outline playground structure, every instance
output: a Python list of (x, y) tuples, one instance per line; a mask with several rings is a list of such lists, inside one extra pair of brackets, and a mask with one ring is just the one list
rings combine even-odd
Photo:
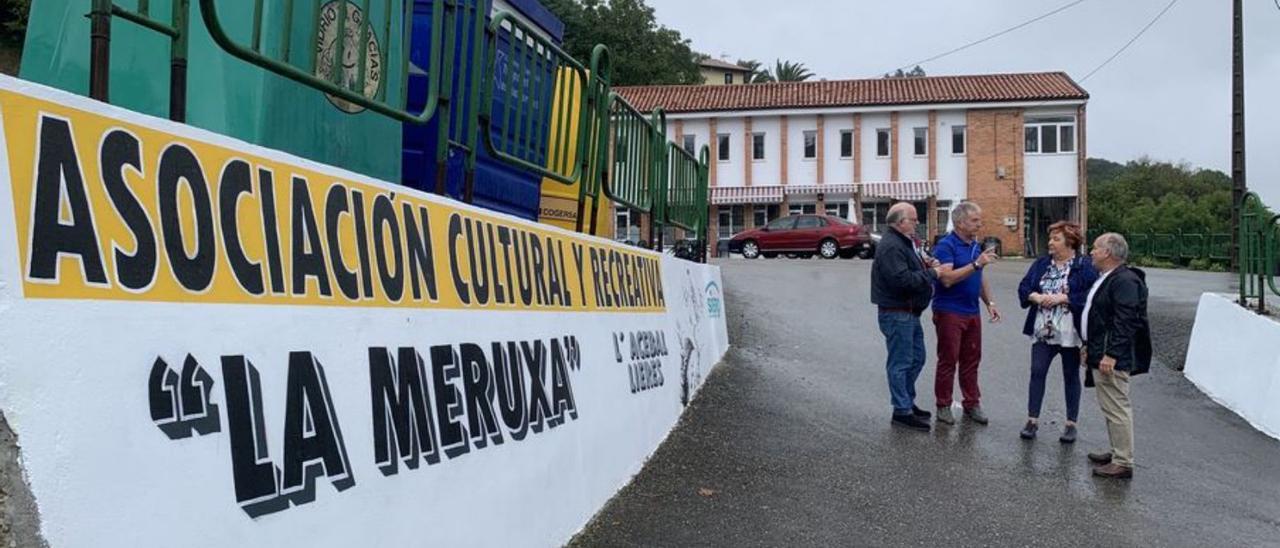
[[(21, 77), (150, 114), (162, 116), (325, 163), (508, 214), (609, 238), (613, 222), (600, 220), (616, 207), (649, 217), (646, 247), (663, 250), (664, 227), (674, 227), (697, 251), (687, 257), (705, 261), (708, 218), (708, 148), (692, 153), (668, 141), (661, 107), (643, 114), (612, 91), (610, 54), (606, 45), (597, 45), (585, 64), (562, 50), (563, 25), (535, 0), (255, 0), (249, 3), (218, 0), (125, 1), (75, 0), (64, 6), (34, 4)], [(167, 60), (168, 82), (152, 73)], [(87, 33), (73, 32), (87, 22)]]

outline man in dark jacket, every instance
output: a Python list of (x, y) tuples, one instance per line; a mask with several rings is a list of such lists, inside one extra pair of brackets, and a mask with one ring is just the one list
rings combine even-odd
[(1106, 233), (1095, 239), (1091, 253), (1094, 266), (1100, 274), (1090, 291), (1083, 311), (1082, 334), (1086, 350), (1085, 362), (1091, 375), (1096, 368), (1099, 374), (1095, 382), (1098, 400), (1107, 424), (1111, 448), (1109, 453), (1089, 453), (1088, 459), (1098, 465), (1093, 471), (1095, 475), (1112, 478), (1131, 478), (1133, 474), (1133, 411), (1129, 397), (1130, 377), (1149, 371), (1152, 352), (1147, 312), (1148, 293), (1143, 271), (1125, 266), (1128, 256), (1128, 244), (1120, 234)]
[(886, 340), (887, 352), (886, 368), (893, 411), (892, 424), (923, 431), (929, 431), (931, 414), (915, 406), (915, 383), (923, 368), (926, 358), (923, 332), (919, 316), (929, 305), (939, 267), (935, 261), (927, 265), (913, 239), (918, 222), (916, 209), (911, 203), (900, 203), (891, 207), (885, 220), (889, 227), (877, 248), (871, 274), (871, 301), (878, 306), (879, 327)]

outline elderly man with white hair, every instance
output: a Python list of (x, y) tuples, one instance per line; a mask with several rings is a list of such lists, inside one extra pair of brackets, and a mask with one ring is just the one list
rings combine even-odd
[[(1093, 469), (1094, 475), (1110, 478), (1127, 479), (1132, 477), (1134, 464), (1133, 445), (1133, 411), (1129, 396), (1131, 376), (1148, 372), (1150, 365), (1152, 350), (1147, 312), (1147, 290), (1144, 273), (1140, 269), (1127, 267), (1128, 245), (1122, 235), (1107, 232), (1096, 239), (1091, 250), (1092, 263), (1100, 275), (1090, 291), (1083, 311), (1082, 337), (1085, 341), (1085, 362), (1088, 367), (1085, 386), (1096, 385), (1096, 396), (1107, 424), (1111, 451), (1103, 453), (1088, 453), (1088, 459), (1099, 466)], [(1101, 374), (1091, 383), (1094, 369)]]
[(929, 431), (931, 414), (915, 405), (915, 384), (925, 364), (926, 352), (920, 316), (929, 305), (939, 268), (936, 261), (928, 262), (923, 256), (914, 238), (919, 216), (913, 204), (902, 202), (891, 207), (886, 217), (889, 227), (877, 248), (871, 274), (871, 301), (878, 306), (878, 323), (886, 342), (887, 352), (886, 369), (893, 411), (891, 424), (920, 431)]

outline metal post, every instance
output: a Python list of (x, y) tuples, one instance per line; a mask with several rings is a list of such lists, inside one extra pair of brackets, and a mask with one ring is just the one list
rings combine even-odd
[(91, 11), (88, 15), (91, 21), (91, 41), (89, 93), (91, 98), (104, 102), (108, 102), (110, 51), (111, 16), (112, 0), (93, 0)]
[(189, 4), (189, 0), (174, 0), (172, 20), (174, 28), (177, 32), (177, 36), (171, 41), (170, 99), (169, 110), (171, 120), (185, 123), (185, 117), (187, 98), (187, 71)]
[(1231, 263), (1234, 268), (1240, 268), (1240, 247), (1239, 234), (1244, 195), (1247, 191), (1245, 166), (1244, 68), (1242, 0), (1233, 0), (1233, 49), (1232, 72), (1232, 181), (1233, 185), (1232, 232), (1232, 256)]

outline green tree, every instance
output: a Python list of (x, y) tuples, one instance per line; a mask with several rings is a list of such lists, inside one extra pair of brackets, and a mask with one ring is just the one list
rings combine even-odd
[(24, 38), (32, 0), (0, 0), (0, 45), (11, 46), (21, 48)]
[(917, 78), (926, 76), (925, 72), (918, 64), (914, 68), (909, 71), (904, 71), (900, 68), (891, 73), (886, 73), (883, 77), (888, 79), (897, 78)]
[(653, 9), (645, 4), (644, 0), (544, 0), (544, 4), (565, 23), (565, 51), (584, 64), (589, 62), (593, 48), (598, 44), (605, 44), (609, 49), (613, 66), (612, 84), (620, 85), (695, 84), (702, 83), (702, 77), (689, 41), (678, 32), (657, 23)]
[(740, 60), (735, 64), (751, 71), (746, 80), (746, 83), (763, 83), (772, 81), (772, 77), (759, 61), (753, 60)]
[(796, 62), (776, 60), (775, 65), (771, 73), (767, 73), (768, 81), (785, 82), (802, 82), (811, 78), (815, 75), (805, 67), (802, 63)]

